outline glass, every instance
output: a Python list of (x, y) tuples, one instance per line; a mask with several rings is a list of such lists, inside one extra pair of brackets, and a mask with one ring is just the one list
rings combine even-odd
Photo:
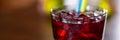
[(73, 10), (67, 10), (64, 8), (60, 9), (62, 8), (58, 8), (54, 9), (51, 9), (51, 18), (53, 31), (54, 39), (57, 40), (103, 40), (104, 36), (105, 27), (107, 15), (107, 10), (101, 9), (90, 10), (86, 10), (86, 12), (82, 13), (78, 13)]

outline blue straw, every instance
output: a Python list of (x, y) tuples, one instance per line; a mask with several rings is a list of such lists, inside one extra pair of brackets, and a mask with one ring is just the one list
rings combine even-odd
[(76, 12), (80, 12), (82, 1), (83, 0), (78, 0), (78, 4), (76, 9), (75, 10)]

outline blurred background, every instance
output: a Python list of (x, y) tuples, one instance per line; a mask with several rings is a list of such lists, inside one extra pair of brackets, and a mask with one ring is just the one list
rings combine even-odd
[[(73, 5), (71, 4), (76, 2), (72, 2), (69, 0), (0, 0), (0, 40), (53, 40), (52, 29), (50, 21), (50, 9), (53, 8), (58, 7), (62, 7), (66, 4), (69, 5)], [(98, 7), (105, 9), (109, 10), (108, 11), (108, 18), (106, 28), (105, 36), (104, 40), (120, 40), (120, 30), (119, 32), (120, 28), (120, 20), (119, 22), (120, 18), (119, 19), (120, 15), (120, 11), (119, 13), (120, 9), (120, 1), (118, 0), (99, 0)], [(91, 1), (92, 4), (93, 2), (94, 1), (95, 3), (95, 0), (89, 0)]]

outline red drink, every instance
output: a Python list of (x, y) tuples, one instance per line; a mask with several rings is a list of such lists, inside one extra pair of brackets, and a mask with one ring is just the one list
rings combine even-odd
[(57, 12), (59, 11), (55, 12), (53, 12), (52, 15), (52, 23), (53, 31), (54, 39), (57, 40), (102, 40), (103, 31), (104, 27), (105, 18), (105, 14), (101, 13), (100, 14), (96, 16), (93, 14), (86, 14), (88, 13), (84, 14), (81, 14), (76, 17), (75, 12), (71, 12), (61, 11)]

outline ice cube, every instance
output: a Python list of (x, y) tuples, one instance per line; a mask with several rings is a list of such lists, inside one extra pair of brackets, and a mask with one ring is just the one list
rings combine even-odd
[(102, 20), (102, 16), (101, 16), (96, 17), (100, 20), (101, 18)]
[(74, 13), (73, 12), (69, 12), (70, 15), (74, 15)]
[(53, 14), (51, 15), (54, 17), (57, 15)]
[(99, 16), (100, 14), (100, 12), (99, 11), (95, 11), (94, 14), (94, 16)]
[(86, 12), (87, 17), (93, 17), (94, 16), (93, 12)]
[(99, 16), (99, 14), (94, 12), (94, 16)]
[(81, 21), (78, 21), (77, 24), (81, 24)]
[(62, 22), (65, 23), (67, 23), (67, 20), (63, 18), (62, 17)]
[(90, 17), (90, 19), (95, 19), (95, 17)]
[(81, 14), (78, 18), (77, 20), (81, 22), (79, 23), (84, 23), (87, 18), (87, 16), (83, 14)]
[(96, 18), (96, 20), (95, 18), (96, 22), (100, 22), (100, 20)]
[(61, 10), (61, 13), (67, 13), (67, 11), (65, 10)]

